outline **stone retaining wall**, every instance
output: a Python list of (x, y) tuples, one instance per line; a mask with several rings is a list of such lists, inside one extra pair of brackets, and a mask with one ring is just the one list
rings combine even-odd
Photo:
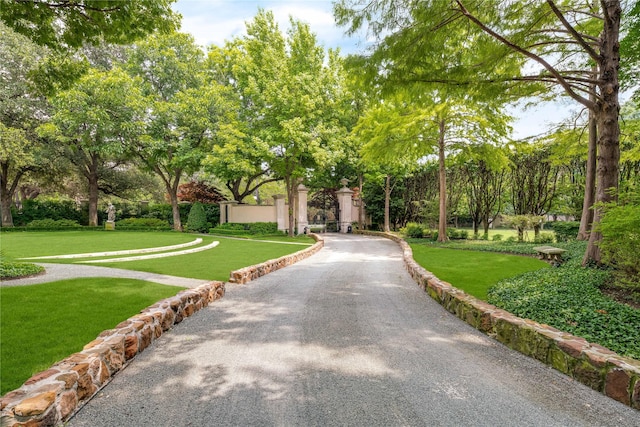
[[(57, 426), (62, 424), (94, 396), (119, 371), (137, 354), (141, 352), (171, 327), (224, 295), (226, 285), (222, 282), (212, 282), (196, 288), (182, 291), (175, 296), (161, 301), (143, 310), (138, 314), (117, 325), (114, 329), (103, 332), (80, 352), (72, 355), (30, 378), (18, 389), (5, 394), (0, 401), (0, 426), (5, 427), (29, 426), (34, 427)], [(315, 244), (301, 251), (232, 272), (230, 282), (243, 284), (276, 270), (293, 264), (314, 254), (324, 246), (324, 241), (319, 235), (309, 234), (316, 240)]]
[(552, 367), (582, 383), (616, 400), (636, 409), (640, 409), (640, 361), (621, 356), (610, 350), (597, 344), (590, 343), (584, 339), (543, 324), (537, 323), (528, 319), (523, 319), (467, 294), (446, 282), (442, 281), (414, 261), (411, 248), (404, 240), (392, 234), (366, 231), (357, 231), (357, 233), (386, 237), (397, 242), (403, 251), (405, 265), (409, 273), (419, 286), (451, 313), (510, 348), (536, 359)]
[(311, 233), (308, 235), (315, 239), (316, 243), (309, 247), (301, 251), (255, 265), (236, 270), (231, 272), (229, 282), (239, 284), (245, 284), (260, 277), (277, 270), (293, 264), (314, 254), (320, 250), (324, 245), (324, 239), (318, 235)]
[(70, 356), (43, 372), (38, 373), (25, 382), (19, 389), (12, 391), (3, 396), (0, 402), (1, 416), (0, 425), (4, 427), (30, 426), (34, 427), (55, 426), (60, 425), (82, 406), (137, 354), (141, 352), (171, 327), (224, 295), (226, 285), (222, 282), (212, 282), (193, 289), (181, 291), (176, 296), (165, 299), (143, 310), (138, 314), (117, 325), (114, 329), (104, 331), (93, 341), (85, 346), (83, 350)]

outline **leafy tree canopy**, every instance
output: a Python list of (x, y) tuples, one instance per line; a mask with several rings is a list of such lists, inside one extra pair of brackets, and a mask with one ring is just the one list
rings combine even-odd
[(98, 44), (103, 42), (121, 44), (125, 44), (142, 37), (156, 30), (165, 31), (175, 29), (178, 17), (171, 9), (171, 4), (176, 0), (147, 0), (125, 1), (91, 0), (52, 1), (48, 0), (1, 0), (0, 5), (0, 20), (19, 33), (25, 35), (37, 44), (57, 49), (77, 48), (85, 44)]

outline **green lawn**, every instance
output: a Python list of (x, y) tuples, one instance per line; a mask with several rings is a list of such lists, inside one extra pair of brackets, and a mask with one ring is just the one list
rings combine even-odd
[[(171, 245), (189, 242), (201, 237), (204, 241), (198, 246), (204, 246), (216, 241), (221, 242), (214, 248), (196, 253), (138, 261), (119, 261), (107, 263), (94, 263), (96, 265), (157, 273), (204, 280), (228, 280), (230, 271), (302, 250), (313, 243), (313, 239), (305, 236), (293, 238), (282, 236), (271, 236), (253, 240), (249, 239), (238, 239), (220, 236), (206, 236), (165, 232), (74, 232), (20, 233), (2, 233), (2, 251), (10, 260), (25, 257), (78, 253), (101, 252), (128, 249), (137, 249)], [(83, 259), (43, 259), (38, 262), (71, 263), (82, 261), (95, 261), (102, 258), (85, 258)]]
[(231, 271), (279, 257), (302, 250), (307, 246), (268, 242), (257, 240), (240, 240), (216, 236), (205, 238), (205, 243), (215, 240), (221, 242), (218, 246), (209, 250), (192, 254), (164, 258), (127, 262), (101, 263), (102, 266), (136, 270), (199, 279), (228, 281)]
[[(81, 349), (102, 331), (109, 329), (148, 306), (162, 299), (176, 294), (181, 288), (128, 279), (93, 278), (54, 282), (40, 285), (0, 288), (0, 395), (17, 388), (33, 374), (47, 369), (54, 363)], [(199, 237), (203, 238), (202, 246), (218, 240), (219, 246), (201, 252), (156, 259), (125, 262), (101, 263), (97, 265), (209, 280), (228, 280), (230, 271), (302, 250), (314, 242), (311, 238), (304, 236), (292, 239), (284, 236), (268, 236), (261, 240), (236, 239), (219, 236), (202, 236), (169, 232), (122, 232), (64, 231), (60, 232), (17, 232), (0, 234), (2, 255), (5, 260), (27, 257), (110, 251), (166, 246), (190, 242)], [(73, 263), (83, 259), (48, 259), (41, 262)]]
[(435, 247), (417, 243), (411, 243), (414, 260), (437, 277), (447, 282), (471, 295), (486, 301), (488, 288), (501, 280), (527, 272), (549, 267), (547, 263), (535, 258), (500, 253), (484, 252), (469, 250), (460, 250)]
[(104, 330), (112, 328), (125, 319), (160, 300), (177, 294), (182, 288), (129, 279), (111, 279), (95, 278), (69, 280), (37, 285), (0, 288), (0, 394), (16, 389), (33, 374), (47, 369), (56, 362), (80, 350)]
[(54, 231), (52, 232), (10, 232), (0, 233), (1, 244), (3, 255), (12, 258), (45, 256), (76, 253), (113, 251), (118, 250), (140, 249), (149, 247), (166, 246), (190, 242), (199, 237), (191, 234), (171, 232), (123, 232), (115, 231), (111, 232), (101, 231)]

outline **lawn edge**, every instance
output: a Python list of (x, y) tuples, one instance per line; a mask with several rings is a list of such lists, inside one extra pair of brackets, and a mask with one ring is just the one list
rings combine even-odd
[(405, 268), (416, 283), (445, 309), (470, 325), (508, 347), (545, 364), (607, 396), (640, 411), (640, 360), (622, 356), (602, 346), (544, 324), (521, 318), (470, 295), (439, 279), (433, 274), (418, 264), (413, 258), (413, 252), (408, 243), (398, 236), (391, 233), (357, 230), (358, 234), (385, 237), (398, 243), (402, 249)]
[(309, 236), (316, 240), (316, 243), (300, 251), (280, 257), (276, 259), (268, 260), (262, 263), (232, 271), (228, 282), (236, 284), (245, 284), (260, 277), (285, 267), (296, 263), (315, 254), (324, 247), (324, 239), (320, 236), (311, 232)]
[[(140, 353), (176, 324), (224, 296), (227, 283), (220, 281), (213, 281), (193, 289), (183, 290), (175, 296), (164, 299), (142, 310), (137, 314), (120, 323), (113, 329), (103, 331), (96, 339), (84, 346), (83, 350), (58, 362), (45, 371), (33, 375), (18, 389), (8, 392), (0, 398), (0, 425), (8, 427), (25, 425), (54, 426), (62, 425), (87, 403)], [(317, 242), (313, 245), (300, 251), (231, 272), (230, 283), (243, 284), (281, 268), (291, 265), (316, 253), (324, 246), (324, 240), (321, 236), (310, 234)]]

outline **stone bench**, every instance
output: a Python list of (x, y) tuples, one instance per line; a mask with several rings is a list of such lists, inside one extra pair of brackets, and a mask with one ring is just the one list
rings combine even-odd
[(559, 262), (562, 262), (562, 254), (567, 250), (550, 246), (538, 246), (533, 248), (537, 252), (541, 259), (546, 260), (551, 260)]

